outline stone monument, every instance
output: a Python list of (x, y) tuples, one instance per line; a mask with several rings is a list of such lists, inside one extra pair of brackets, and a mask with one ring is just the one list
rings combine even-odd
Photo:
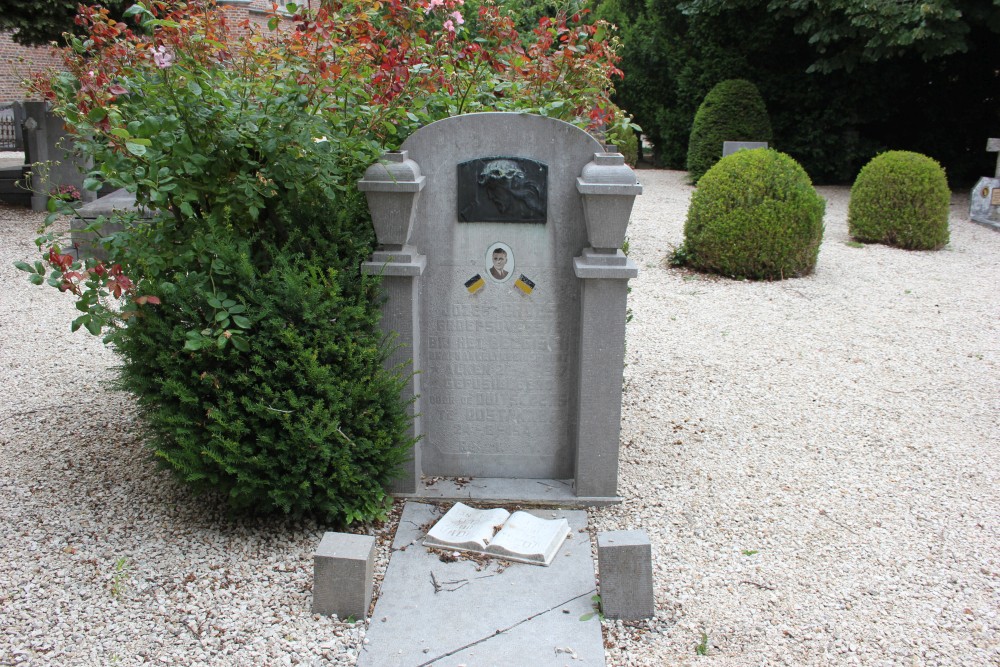
[(993, 178), (984, 177), (979, 180), (974, 187), (971, 194), (970, 213), (970, 220), (1000, 231), (1000, 138), (989, 138), (987, 144), (986, 151), (998, 153), (997, 167)]
[(627, 284), (638, 269), (621, 251), (632, 203), (642, 189), (622, 156), (577, 127), (558, 120), (518, 113), (479, 113), (445, 119), (422, 128), (368, 170), (358, 186), (367, 195), (380, 247), (362, 269), (384, 277), (383, 328), (394, 335), (399, 348), (386, 363), (413, 371), (404, 398), (412, 401), (412, 435), (419, 438), (411, 459), (392, 491), (408, 497), (556, 503), (584, 505), (616, 502)]

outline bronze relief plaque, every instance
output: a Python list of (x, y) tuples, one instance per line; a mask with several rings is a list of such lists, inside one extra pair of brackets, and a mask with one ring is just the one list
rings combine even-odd
[(486, 222), (545, 223), (547, 208), (547, 164), (526, 158), (497, 156), (471, 160), (457, 164), (457, 217), (460, 222)]

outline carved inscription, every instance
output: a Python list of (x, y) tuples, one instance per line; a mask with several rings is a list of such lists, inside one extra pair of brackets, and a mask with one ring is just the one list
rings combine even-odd
[(566, 429), (562, 428), (569, 410), (570, 346), (559, 331), (557, 295), (540, 289), (527, 296), (510, 285), (490, 285), (474, 297), (455, 302), (441, 301), (426, 333), (426, 356), (428, 389), (425, 415), (431, 435), (447, 449), (454, 451), (511, 454), (537, 451), (543, 443), (564, 443)]

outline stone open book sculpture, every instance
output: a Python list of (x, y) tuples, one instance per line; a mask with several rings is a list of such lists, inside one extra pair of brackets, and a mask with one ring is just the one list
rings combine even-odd
[(435, 549), (469, 551), (514, 561), (546, 566), (550, 564), (570, 531), (568, 523), (565, 519), (542, 519), (521, 510), (512, 514), (503, 509), (478, 510), (457, 502), (428, 532), (423, 542), (424, 546)]

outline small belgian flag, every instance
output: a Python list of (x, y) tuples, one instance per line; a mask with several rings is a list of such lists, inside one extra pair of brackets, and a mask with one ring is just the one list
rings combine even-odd
[(515, 281), (514, 286), (516, 287), (526, 294), (531, 294), (536, 284), (524, 275), (524, 274), (520, 274), (519, 278)]
[(485, 286), (485, 282), (480, 274), (476, 274), (476, 275), (464, 283), (466, 288), (470, 293), (474, 294)]

